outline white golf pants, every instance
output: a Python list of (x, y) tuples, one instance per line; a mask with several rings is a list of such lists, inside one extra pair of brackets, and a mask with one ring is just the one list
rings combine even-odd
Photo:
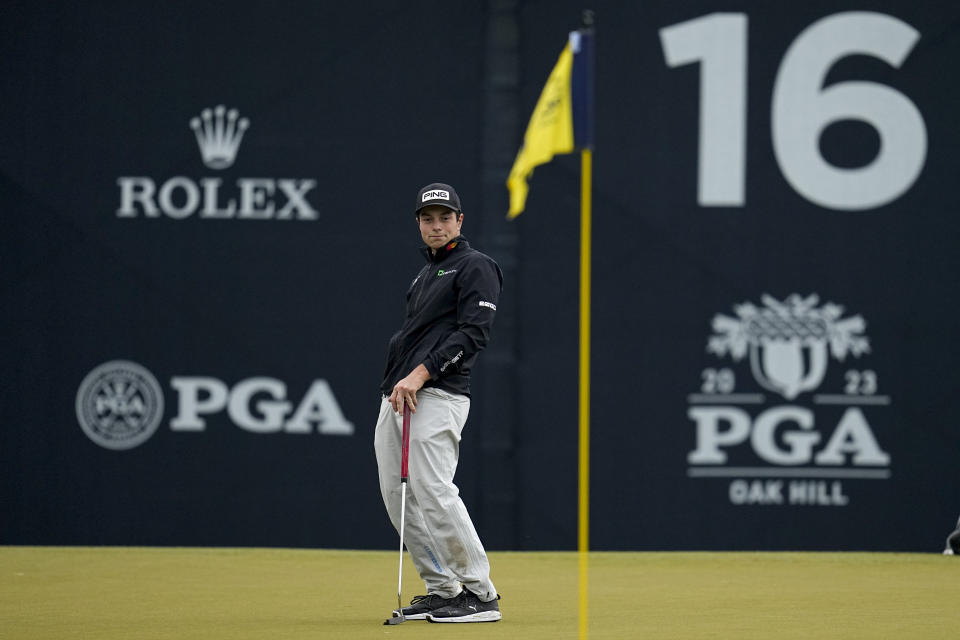
[[(450, 599), (460, 592), (461, 584), (484, 601), (495, 599), (497, 592), (489, 577), (490, 569), (488, 559), (457, 488), (453, 481), (458, 461), (461, 433), (469, 411), (469, 397), (434, 388), (424, 388), (417, 393), (417, 407), (411, 418), (405, 515), (404, 543), (429, 593)], [(399, 533), (401, 504), (400, 472), (402, 435), (402, 415), (395, 413), (389, 401), (383, 398), (375, 434), (375, 448), (382, 496), (391, 522)]]

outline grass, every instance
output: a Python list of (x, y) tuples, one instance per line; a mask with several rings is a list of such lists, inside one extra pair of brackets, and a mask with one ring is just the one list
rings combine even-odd
[[(394, 627), (381, 625), (396, 604), (397, 552), (264, 549), (0, 547), (0, 638), (37, 639), (285, 639), (509, 638), (526, 640), (578, 638), (577, 563), (576, 553), (490, 553), (494, 580), (502, 596), (503, 622), (471, 625), (442, 625), (411, 621)], [(590, 562), (589, 637), (594, 639), (661, 638), (804, 638), (951, 638), (960, 627), (957, 597), (960, 593), (960, 560), (937, 555), (856, 553), (591, 553)], [(423, 590), (409, 560), (405, 563), (404, 601)]]

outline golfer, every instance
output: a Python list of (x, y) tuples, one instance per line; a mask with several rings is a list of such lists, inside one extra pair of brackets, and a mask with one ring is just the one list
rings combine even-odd
[(404, 539), (408, 551), (426, 587), (427, 595), (415, 597), (401, 612), (406, 619), (425, 619), (435, 622), (480, 622), (500, 620), (499, 596), (490, 578), (489, 561), (453, 479), (458, 462), (461, 433), (469, 413), (471, 367), (488, 341), (502, 287), (502, 272), (491, 258), (472, 248), (460, 232), (464, 217), (458, 195), (452, 186), (434, 182), (417, 192), (415, 215), (425, 247), (421, 250), (427, 262), (406, 291), (407, 308), (403, 326), (391, 337), (381, 392), (383, 397), (375, 435), (375, 447), (382, 497), (393, 526), (399, 530), (401, 505), (400, 462), (403, 405), (412, 408)]

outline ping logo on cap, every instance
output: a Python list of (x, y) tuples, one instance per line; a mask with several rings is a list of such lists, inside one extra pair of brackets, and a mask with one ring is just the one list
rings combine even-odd
[(448, 191), (444, 190), (431, 190), (423, 193), (422, 197), (421, 202), (425, 202), (429, 200), (439, 199), (448, 200), (450, 199), (450, 195)]

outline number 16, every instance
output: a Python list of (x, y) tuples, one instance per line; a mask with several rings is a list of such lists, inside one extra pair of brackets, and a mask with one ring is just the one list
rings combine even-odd
[[(819, 206), (842, 210), (863, 210), (885, 205), (903, 194), (917, 179), (925, 163), (927, 144), (926, 125), (916, 105), (900, 92), (879, 83), (846, 81), (822, 87), (828, 72), (837, 61), (849, 55), (871, 55), (899, 68), (921, 35), (911, 26), (892, 16), (871, 12), (844, 12), (825, 17), (805, 29), (790, 46), (781, 63), (774, 86), (772, 101), (772, 139), (777, 162), (786, 179), (799, 194)], [(700, 82), (700, 127), (698, 172), (698, 203), (703, 206), (742, 206), (745, 202), (747, 58), (747, 18), (745, 14), (715, 13), (661, 29), (660, 38), (668, 66), (673, 67), (702, 62)], [(876, 129), (882, 142), (877, 157), (868, 165), (853, 169), (837, 168), (826, 161), (820, 153), (819, 138), (826, 126), (840, 120), (860, 120)]]

